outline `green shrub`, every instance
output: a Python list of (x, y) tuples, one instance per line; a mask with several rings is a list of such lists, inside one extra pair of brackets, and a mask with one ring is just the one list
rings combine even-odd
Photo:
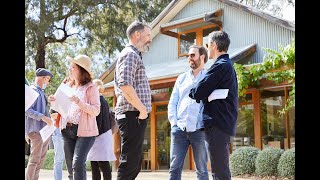
[(255, 160), (260, 151), (258, 148), (252, 147), (241, 147), (232, 152), (231, 156), (230, 157), (230, 169), (232, 176), (234, 176), (246, 174), (250, 174), (254, 173), (255, 169)]
[(290, 148), (292, 149), (287, 149), (281, 156), (279, 160), (278, 167), (277, 166), (278, 171), (278, 175), (282, 177), (285, 177), (290, 178), (294, 177), (295, 173), (295, 148)]
[(43, 164), (42, 169), (52, 170), (53, 169), (54, 159), (54, 149), (49, 149), (46, 154), (45, 160), (44, 160)]
[[(53, 170), (54, 164), (54, 149), (49, 149), (47, 152), (46, 157), (43, 163), (42, 169)], [(86, 170), (92, 171), (91, 170), (91, 166), (90, 161), (86, 161)], [(63, 170), (67, 170), (65, 161), (64, 160)]]
[(277, 148), (270, 147), (262, 150), (258, 155), (255, 162), (255, 173), (260, 176), (266, 176), (277, 175), (277, 168), (280, 157), (284, 150)]

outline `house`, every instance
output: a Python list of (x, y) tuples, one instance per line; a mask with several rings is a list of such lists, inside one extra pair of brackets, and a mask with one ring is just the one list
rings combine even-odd
[[(146, 130), (144, 145), (144, 162), (142, 169), (159, 170), (168, 170), (170, 159), (170, 126), (167, 116), (167, 106), (171, 90), (178, 75), (188, 70), (189, 67), (185, 56), (191, 44), (205, 45), (209, 32), (223, 30), (229, 34), (231, 42), (228, 52), (233, 62), (245, 65), (250, 65), (261, 63), (265, 54), (264, 48), (278, 50), (279, 44), (286, 45), (295, 37), (295, 25), (285, 20), (274, 17), (268, 14), (231, 0), (174, 0), (151, 22), (152, 34), (152, 41), (149, 52), (143, 53), (143, 58), (152, 91), (152, 108), (151, 117)], [(287, 83), (278, 84), (270, 83), (263, 83), (259, 88), (249, 88), (244, 98), (239, 99), (239, 115), (237, 125), (237, 132), (230, 147), (230, 151), (243, 146), (253, 146), (261, 149), (271, 146), (286, 149), (294, 146), (294, 127), (295, 119), (294, 108), (280, 118), (277, 112), (284, 107), (291, 85)], [(105, 84), (106, 90), (103, 95), (113, 97), (115, 105), (116, 99), (114, 95), (113, 84), (115, 61), (100, 78)], [(195, 169), (193, 162), (191, 147), (185, 159), (184, 169)], [(117, 133), (114, 137), (115, 143), (115, 150), (119, 155), (120, 149), (120, 139)], [(206, 69), (213, 64), (209, 59), (205, 65)]]

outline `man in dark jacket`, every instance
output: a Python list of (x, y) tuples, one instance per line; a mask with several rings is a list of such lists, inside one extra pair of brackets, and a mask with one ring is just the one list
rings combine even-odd
[[(210, 158), (213, 180), (231, 180), (231, 175), (229, 165), (229, 149), (231, 137), (235, 135), (236, 129), (236, 122), (238, 114), (238, 86), (236, 74), (231, 61), (227, 53), (230, 42), (230, 40), (227, 33), (222, 31), (215, 31), (209, 34), (208, 42), (207, 46), (209, 57), (215, 61), (213, 65), (208, 70), (203, 80), (198, 83), (196, 87), (191, 89), (189, 96), (202, 104), (203, 112), (203, 119)], [(227, 97), (223, 99), (216, 99), (209, 102), (208, 98), (213, 91), (218, 89), (228, 89)]]

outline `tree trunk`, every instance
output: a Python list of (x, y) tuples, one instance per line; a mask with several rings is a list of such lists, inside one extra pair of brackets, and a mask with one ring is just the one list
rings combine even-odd
[(37, 49), (36, 60), (35, 59), (36, 65), (36, 69), (41, 68), (45, 68), (45, 47), (47, 46), (43, 44), (45, 43), (40, 43)]

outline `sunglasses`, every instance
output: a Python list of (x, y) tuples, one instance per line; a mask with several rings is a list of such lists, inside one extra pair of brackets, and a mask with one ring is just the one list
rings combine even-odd
[(196, 57), (195, 56), (195, 54), (194, 53), (186, 55), (187, 58), (191, 57), (192, 58)]
[[(209, 47), (209, 43), (204, 44), (206, 45), (206, 49), (207, 48)], [(212, 43), (211, 41), (210, 44)]]

